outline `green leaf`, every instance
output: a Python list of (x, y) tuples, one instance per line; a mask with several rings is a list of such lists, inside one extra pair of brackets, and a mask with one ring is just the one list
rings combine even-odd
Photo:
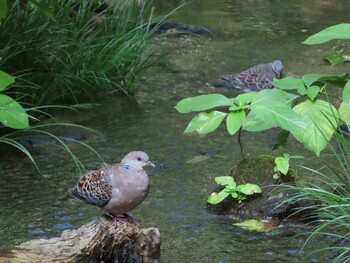
[(264, 223), (258, 221), (254, 219), (250, 219), (241, 222), (235, 223), (233, 225), (241, 227), (249, 230), (260, 231), (267, 231), (264, 228)]
[(275, 173), (273, 176), (273, 179), (279, 179), (280, 178), (279, 174)]
[(217, 107), (224, 106), (232, 106), (233, 102), (229, 99), (223, 95), (219, 94), (209, 94), (205, 95), (202, 95), (194, 97), (187, 98), (180, 101), (175, 107), (178, 112), (182, 113), (186, 113), (194, 111), (201, 111)]
[(236, 192), (236, 183), (231, 184), (233, 185), (228, 185), (225, 187), (225, 191), (228, 193), (232, 194), (232, 193)]
[(225, 113), (217, 111), (213, 111), (209, 113), (202, 112), (204, 113), (200, 113), (194, 117), (188, 125), (185, 131), (185, 133), (190, 133), (194, 131), (198, 132), (200, 134), (207, 134), (215, 130), (220, 124), (227, 115), (227, 113)]
[(4, 124), (6, 126), (15, 129), (22, 129), (29, 128), (29, 119), (27, 114), (21, 105), (10, 97), (6, 95), (0, 94), (0, 122)]
[(297, 91), (300, 95), (304, 95), (307, 94), (307, 89), (305, 87), (304, 85), (304, 87), (297, 89)]
[(227, 128), (228, 132), (232, 135), (236, 133), (240, 128), (242, 125), (244, 121), (246, 116), (245, 111), (241, 110), (242, 111), (232, 112), (228, 115), (226, 120)]
[(214, 192), (208, 197), (207, 202), (211, 204), (217, 204), (223, 201), (226, 197), (230, 195), (229, 193), (225, 192), (225, 190), (222, 190), (222, 191), (218, 193)]
[(238, 199), (238, 193), (236, 192), (232, 192), (230, 193), (232, 197), (236, 199), (237, 197)]
[(262, 90), (255, 98), (250, 107), (251, 110), (259, 119), (272, 126), (277, 126), (289, 131), (297, 130), (301, 130), (305, 129), (305, 125), (302, 118), (293, 110), (290, 107), (291, 101), (298, 96), (291, 94), (287, 93), (282, 90), (276, 89)]
[(216, 177), (215, 180), (216, 183), (224, 186), (228, 185), (232, 186), (231, 185), (235, 184), (234, 180), (232, 176), (218, 176), (220, 177)]
[(307, 87), (311, 86), (312, 84), (318, 81), (320, 81), (338, 86), (344, 87), (345, 83), (349, 80), (349, 75), (346, 73), (337, 75), (333, 74), (307, 74), (301, 77)]
[(320, 92), (320, 87), (318, 86), (311, 86), (307, 89), (306, 93), (307, 92), (308, 97), (312, 100), (314, 100), (318, 94), (319, 90)]
[(327, 42), (336, 39), (350, 39), (350, 24), (346, 23), (342, 23), (344, 24), (338, 24), (327, 28), (319, 32), (318, 33), (307, 38), (303, 43), (309, 45), (319, 44)]
[(267, 130), (274, 127), (274, 125), (267, 123), (258, 116), (258, 115), (251, 111), (246, 117), (244, 123), (243, 121), (242, 129), (248, 131), (254, 131), (252, 132), (258, 131), (262, 131)]
[(301, 155), (293, 155), (288, 157), (291, 159), (302, 159), (305, 157)]
[(254, 184), (247, 183), (247, 184), (240, 185), (236, 187), (236, 189), (237, 191), (246, 195), (252, 195), (258, 193), (262, 193), (262, 191), (260, 187), (258, 185)]
[(0, 19), (4, 19), (6, 18), (8, 13), (8, 9), (7, 0), (0, 0)]
[(326, 147), (332, 136), (334, 132), (336, 127), (338, 127), (338, 121), (339, 117), (337, 112), (333, 105), (325, 101), (320, 100), (310, 101), (312, 100), (307, 100), (299, 104), (294, 107), (294, 110), (300, 114), (304, 121), (306, 125), (306, 129), (302, 130), (296, 130), (292, 131), (292, 133), (296, 139), (297, 139), (308, 149), (314, 152), (319, 156), (320, 152)]
[(339, 108), (339, 115), (341, 120), (347, 124), (350, 125), (350, 105), (344, 102), (342, 102)]
[(241, 102), (242, 105), (249, 103), (254, 99), (257, 94), (257, 92), (248, 92), (241, 94), (236, 97), (235, 99)]
[(296, 95), (284, 91), (279, 89), (267, 89), (259, 92), (254, 98), (252, 102), (251, 106), (254, 105), (265, 105), (272, 101), (278, 101), (287, 105), (292, 105), (292, 102), (300, 96)]
[(345, 103), (350, 104), (350, 81), (348, 81), (344, 87), (342, 94), (342, 98)]
[(281, 157), (276, 157), (274, 161), (276, 165), (277, 171), (278, 171), (285, 175), (288, 173), (289, 167), (289, 158)]
[(15, 82), (15, 78), (8, 74), (0, 70), (0, 91), (4, 89)]
[(273, 85), (278, 88), (284, 90), (291, 90), (304, 88), (304, 84), (302, 80), (298, 78), (292, 77), (288, 77), (281, 79), (276, 79), (276, 77), (273, 81)]
[(232, 111), (237, 111), (241, 110), (241, 107), (234, 105), (230, 107), (229, 110)]
[(341, 53), (333, 51), (329, 52), (328, 52), (324, 54), (324, 59), (326, 60), (333, 65), (336, 65), (344, 63), (345, 60), (344, 59)]
[(287, 144), (287, 140), (289, 136), (290, 132), (285, 130), (281, 130), (278, 134), (276, 139), (276, 143), (273, 148), (274, 150), (281, 149), (285, 148)]

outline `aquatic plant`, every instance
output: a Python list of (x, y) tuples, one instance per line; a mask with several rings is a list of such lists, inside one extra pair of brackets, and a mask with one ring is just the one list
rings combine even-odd
[[(28, 2), (17, 0), (8, 2), (8, 15), (0, 14), (4, 18), (0, 24), (0, 66), (3, 70), (16, 77), (17, 81), (13, 88), (17, 93), (19, 99), (33, 105), (45, 105), (55, 103), (80, 103), (95, 100), (96, 96), (119, 91), (132, 94), (139, 88), (139, 81), (149, 67), (153, 66), (157, 58), (156, 54), (159, 49), (151, 45), (154, 38), (154, 33), (166, 16), (153, 18), (151, 5), (146, 3), (140, 4), (138, 0), (119, 1), (111, 7), (106, 6), (104, 10), (97, 10), (100, 6), (94, 1), (85, 0), (79, 1), (79, 5), (74, 1), (33, 1)], [(3, 6), (7, 1), (1, 1)]]
[[(314, 152), (318, 157), (328, 144), (341, 122), (350, 125), (350, 74), (344, 74), (307, 74), (300, 78), (288, 77), (281, 79), (274, 79), (273, 83), (276, 88), (241, 94), (233, 98), (229, 98), (221, 94), (211, 94), (198, 96), (181, 100), (175, 107), (180, 113), (200, 111), (191, 121), (186, 128), (185, 133), (196, 132), (200, 134), (205, 134), (215, 131), (225, 118), (228, 132), (232, 135), (239, 131), (262, 131), (275, 127), (279, 127), (283, 130), (277, 138), (278, 148), (285, 144), (290, 133), (309, 150)], [(309, 44), (320, 43), (338, 38), (350, 38), (350, 31), (344, 33), (343, 26), (332, 29), (333, 34), (329, 35), (327, 30), (324, 34), (319, 33), (303, 42)], [(340, 98), (341, 102), (339, 108), (321, 97), (334, 96), (329, 92), (329, 88), (343, 88), (342, 94)], [(220, 111), (200, 112), (219, 107), (229, 107), (227, 112)]]
[(214, 192), (208, 197), (207, 202), (211, 204), (217, 204), (221, 202), (227, 197), (230, 195), (240, 203), (245, 200), (246, 200), (249, 195), (257, 194), (262, 192), (260, 187), (258, 185), (249, 183), (245, 184), (237, 185), (232, 176), (220, 176), (215, 178), (215, 182), (220, 185), (225, 186), (225, 188), (218, 193)]
[[(350, 125), (350, 117), (349, 113), (350, 105), (350, 79), (348, 74), (334, 75), (308, 74), (299, 79), (294, 77), (289, 77), (279, 80), (274, 80), (275, 89), (271, 89), (241, 94), (234, 98), (227, 98), (226, 96), (219, 94), (202, 95), (181, 100), (176, 106), (177, 110), (182, 113), (207, 110), (213, 108), (227, 106), (228, 112), (219, 111), (203, 112), (197, 114), (187, 126), (185, 133), (196, 132), (200, 134), (206, 134), (216, 130), (226, 117), (226, 125), (228, 132), (232, 135), (241, 130), (252, 131), (262, 131), (275, 127), (279, 127), (285, 130), (286, 135), (283, 140), (291, 134), (309, 150), (315, 152), (318, 156), (321, 152), (328, 144), (334, 132), (334, 128), (339, 126), (340, 120)], [(321, 99), (321, 95), (328, 93), (326, 89), (330, 86), (335, 83), (343, 85), (342, 103), (338, 109), (333, 105), (327, 101)], [(297, 94), (290, 92), (295, 90)]]

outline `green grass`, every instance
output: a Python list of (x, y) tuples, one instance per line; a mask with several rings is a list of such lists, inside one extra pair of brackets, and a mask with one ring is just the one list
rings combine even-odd
[[(159, 48), (153, 44), (155, 37), (154, 33), (167, 16), (153, 17), (153, 10), (149, 1), (143, 5), (140, 0), (117, 1), (115, 5), (104, 10), (98, 14), (94, 11), (98, 5), (93, 0), (71, 1), (62, 0), (34, 1), (8, 0), (9, 11), (6, 17), (0, 21), (0, 66), (1, 70), (15, 77), (16, 81), (2, 92), (13, 98), (25, 108), (31, 120), (30, 129), (18, 130), (3, 129), (0, 138), (0, 143), (11, 146), (25, 154), (34, 164), (38, 168), (34, 158), (26, 147), (19, 142), (22, 137), (55, 140), (55, 144), (66, 151), (79, 168), (84, 168), (82, 164), (66, 142), (71, 141), (82, 145), (97, 154), (91, 147), (80, 141), (55, 135), (55, 127), (87, 129), (86, 127), (65, 123), (58, 122), (49, 112), (53, 112), (59, 108), (67, 108), (59, 105), (71, 104), (70, 108), (83, 109), (92, 108), (97, 98), (119, 92), (134, 94), (140, 86), (140, 79), (144, 77), (147, 70), (156, 64), (159, 54)], [(72, 15), (72, 5), (80, 2), (80, 8)], [(44, 125), (40, 120), (46, 120)]]
[[(49, 19), (39, 7), (22, 4), (18, 1), (9, 1), (9, 14), (0, 25), (0, 68), (10, 74), (16, 77), (16, 82), (11, 91), (16, 95), (18, 100), (35, 105), (48, 105), (54, 103), (67, 103), (74, 104), (95, 101), (96, 97), (115, 91), (131, 94), (138, 90), (140, 78), (144, 76), (147, 69), (155, 65), (159, 48), (153, 48), (154, 32), (166, 16), (152, 18), (152, 12), (151, 5), (140, 5), (138, 0), (120, 1), (118, 5), (109, 8), (98, 14), (92, 12), (96, 7), (92, 1), (84, 1), (76, 15), (70, 18), (69, 14), (73, 1), (53, 0), (46, 1), (56, 19)], [(103, 22), (98, 26), (95, 22), (97, 18), (104, 16)]]
[(307, 216), (311, 223), (314, 227), (312, 231), (308, 232), (309, 236), (304, 246), (306, 246), (313, 240), (318, 240), (319, 237), (328, 238), (322, 240), (331, 240), (329, 246), (314, 250), (312, 253), (327, 255), (333, 262), (350, 262), (350, 170), (350, 151), (349, 134), (344, 133), (337, 133), (337, 139), (338, 145), (332, 149), (338, 163), (326, 167), (324, 172), (322, 172), (307, 168), (312, 176), (313, 182), (303, 187), (288, 186), (287, 189), (295, 190), (298, 193), (288, 200), (288, 202), (296, 202), (299, 200), (306, 200), (313, 201), (315, 204), (304, 208), (299, 208), (297, 212), (307, 209), (311, 209), (315, 212)]
[[(31, 161), (37, 170), (41, 172), (35, 160), (35, 158), (31, 153), (27, 146), (24, 144), (22, 140), (29, 141), (49, 142), (50, 144), (54, 145), (63, 150), (69, 155), (80, 171), (84, 171), (84, 165), (70, 147), (69, 143), (74, 143), (82, 146), (93, 153), (103, 161), (100, 155), (90, 146), (84, 142), (69, 136), (69, 133), (58, 135), (56, 131), (64, 129), (65, 131), (76, 130), (80, 132), (92, 134), (97, 133), (95, 130), (79, 125), (73, 123), (61, 122), (47, 112), (47, 108), (54, 109), (72, 110), (77, 111), (71, 107), (51, 105), (52, 106), (40, 106), (27, 109), (28, 114), (35, 124), (31, 125), (30, 128), (21, 130), (14, 130), (10, 131), (8, 130), (0, 136), (0, 143), (6, 145), (10, 146), (15, 148), (27, 156)], [(45, 123), (36, 118), (30, 115), (31, 113), (40, 114), (46, 117)]]

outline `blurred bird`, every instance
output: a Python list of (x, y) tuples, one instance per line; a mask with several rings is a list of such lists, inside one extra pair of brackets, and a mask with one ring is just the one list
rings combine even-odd
[[(138, 222), (127, 214), (129, 212), (138, 206), (147, 197), (149, 190), (149, 179), (147, 173), (143, 169), (144, 166), (151, 166), (156, 167), (153, 163), (149, 161), (149, 157), (145, 152), (139, 151), (134, 151), (129, 153), (123, 158), (121, 162), (93, 171), (89, 171), (80, 178), (76, 186), (69, 189), (68, 192), (69, 196), (83, 201), (89, 204), (95, 205), (99, 207), (113, 218), (115, 222), (128, 222), (138, 224)], [(122, 215), (125, 217), (118, 217), (118, 215)]]
[(233, 89), (242, 90), (246, 92), (255, 91), (259, 91), (265, 89), (273, 88), (272, 82), (274, 78), (280, 79), (285, 77), (283, 63), (279, 60), (275, 60), (274, 62), (265, 64), (259, 64), (239, 73), (230, 75), (222, 75), (221, 78), (223, 81), (209, 83), (206, 85), (213, 87), (225, 87)]

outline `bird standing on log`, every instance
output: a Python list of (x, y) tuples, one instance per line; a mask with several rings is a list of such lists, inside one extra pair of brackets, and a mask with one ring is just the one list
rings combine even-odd
[[(149, 161), (149, 157), (145, 152), (139, 151), (134, 151), (129, 153), (123, 158), (121, 162), (93, 171), (89, 171), (80, 178), (76, 186), (69, 189), (68, 192), (69, 196), (99, 207), (114, 218), (115, 222), (124, 222), (136, 223), (138, 221), (126, 214), (138, 206), (147, 197), (149, 190), (149, 179), (147, 174), (143, 167), (146, 166), (151, 166), (156, 167), (153, 163)], [(118, 215), (122, 215), (125, 217), (118, 217)]]
[(230, 75), (222, 75), (221, 79), (225, 81), (209, 83), (208, 86), (215, 87), (225, 87), (233, 89), (242, 90), (246, 92), (259, 91), (265, 89), (274, 88), (272, 83), (274, 78), (280, 79), (285, 77), (283, 63), (279, 60), (275, 60), (274, 62), (265, 64), (260, 64), (252, 67), (239, 73)]

